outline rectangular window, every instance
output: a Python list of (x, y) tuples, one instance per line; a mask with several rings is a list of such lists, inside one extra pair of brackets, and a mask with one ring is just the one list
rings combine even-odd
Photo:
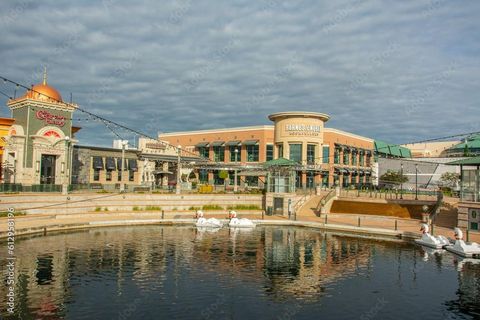
[(246, 185), (251, 187), (252, 186), (256, 186), (254, 187), (258, 186), (258, 176), (249, 176), (245, 177), (245, 179)]
[(278, 144), (277, 146), (278, 150), (278, 158), (282, 158), (284, 157), (284, 153), (283, 142), (282, 144)]
[(217, 170), (215, 171), (214, 172), (214, 184), (217, 185), (223, 185), (224, 183), (224, 179), (223, 179), (219, 177), (219, 172), (221, 172)]
[(198, 147), (198, 150), (200, 157), (207, 158), (209, 158), (209, 147)]
[(247, 162), (258, 162), (259, 160), (259, 146), (257, 145), (248, 145), (246, 146), (247, 158)]
[(329, 150), (330, 150), (329, 146), (323, 146), (323, 148), (322, 161), (320, 162), (325, 163), (329, 163)]
[(106, 173), (106, 181), (111, 181), (112, 179), (112, 170), (107, 170)]
[(266, 161), (268, 161), (273, 160), (274, 156), (274, 146), (272, 145), (266, 145)]
[[(235, 171), (229, 171), (229, 185), (234, 185), (235, 177)], [(237, 186), (240, 185), (240, 177), (237, 171)]]
[[(229, 146), (230, 158), (230, 162), (237, 162), (241, 161), (241, 147), (239, 146)], [(236, 151), (238, 152), (235, 152)]]
[(348, 165), (349, 165), (349, 161), (350, 155), (349, 151), (345, 150), (344, 149), (343, 158), (343, 164)]
[(130, 170), (129, 171), (129, 181), (134, 181), (134, 172), (136, 171)]
[(289, 159), (297, 162), (301, 163), (302, 159), (302, 144), (289, 144), (290, 152)]
[(315, 163), (316, 145), (310, 144), (308, 144), (307, 147), (307, 164), (315, 164)]
[(334, 155), (334, 163), (336, 164), (340, 164), (340, 150), (339, 148), (335, 148)]
[(118, 171), (118, 179), (116, 180), (121, 181), (122, 181), (122, 172), (120, 171)]
[(359, 164), (360, 166), (364, 166), (364, 153), (362, 150), (359, 155)]
[(100, 179), (100, 169), (95, 168), (94, 170), (94, 174), (93, 179), (95, 181), (99, 181)]
[(352, 164), (353, 165), (355, 166), (357, 163), (357, 154), (356, 152), (352, 152), (352, 158), (351, 156)]
[(470, 225), (470, 230), (478, 230), (478, 223), (474, 222), (471, 222)]
[(215, 146), (213, 147), (214, 161), (219, 162), (224, 162), (225, 158), (224, 156), (225, 148), (222, 146)]
[(200, 169), (199, 172), (199, 179), (200, 183), (208, 183), (208, 171), (204, 169)]

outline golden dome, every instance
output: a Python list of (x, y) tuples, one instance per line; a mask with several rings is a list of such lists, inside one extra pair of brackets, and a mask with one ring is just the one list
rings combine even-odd
[(47, 84), (47, 74), (45, 69), (42, 83), (32, 86), (32, 88), (27, 91), (25, 95), (20, 98), (27, 98), (44, 101), (51, 102), (62, 102), (62, 98), (60, 94), (56, 89), (52, 87)]

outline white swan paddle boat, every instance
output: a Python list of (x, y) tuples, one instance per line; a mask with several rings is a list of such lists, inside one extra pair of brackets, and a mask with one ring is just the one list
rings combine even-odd
[(255, 225), (251, 220), (244, 218), (241, 219), (237, 218), (237, 214), (236, 211), (231, 210), (230, 212), (229, 210), (229, 216), (230, 220), (229, 225), (231, 228), (251, 228), (255, 227)]
[(476, 258), (480, 259), (480, 245), (474, 242), (470, 243), (466, 243), (463, 239), (463, 232), (458, 228), (454, 228), (455, 238), (456, 240), (454, 244), (446, 246), (445, 249), (460, 256), (468, 258)]
[(440, 235), (438, 236), (434, 236), (430, 234), (429, 233), (429, 226), (426, 224), (422, 224), (421, 227), (420, 231), (422, 231), (422, 237), (421, 239), (417, 239), (414, 241), (418, 244), (432, 248), (437, 249), (441, 249), (446, 246), (450, 244), (449, 240), (445, 237)]
[(197, 227), (216, 228), (220, 228), (223, 227), (223, 223), (220, 220), (213, 218), (206, 219), (202, 210), (198, 210), (197, 212), (196, 210), (195, 218), (197, 219), (196, 224)]

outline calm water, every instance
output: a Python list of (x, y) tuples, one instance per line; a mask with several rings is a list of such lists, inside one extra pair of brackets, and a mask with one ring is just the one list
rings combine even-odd
[[(344, 237), (312, 230), (277, 227), (258, 228), (250, 232), (235, 232), (225, 228), (215, 233), (202, 232), (190, 227), (171, 227), (150, 226), (144, 227), (95, 229), (82, 232), (25, 238), (17, 242), (16, 298), (17, 312), (14, 318), (33, 319), (312, 319), (478, 319), (480, 315), (480, 265), (461, 260), (448, 253), (434, 253), (412, 245)], [(6, 288), (4, 284), (0, 289), (0, 300), (3, 316), (7, 316), (5, 309)], [(1, 250), (0, 268), (5, 271), (5, 250)]]

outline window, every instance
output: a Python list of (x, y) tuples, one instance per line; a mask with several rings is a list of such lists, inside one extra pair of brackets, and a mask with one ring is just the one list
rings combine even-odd
[(136, 171), (130, 170), (129, 171), (129, 181), (134, 181), (134, 172)]
[(112, 170), (107, 170), (106, 173), (106, 181), (111, 181), (112, 179)]
[(322, 162), (325, 163), (329, 163), (329, 148), (330, 150), (329, 146), (323, 146)]
[(316, 145), (310, 144), (308, 144), (307, 147), (307, 164), (314, 164), (315, 162)]
[(215, 146), (213, 147), (214, 161), (219, 162), (224, 162), (225, 160), (224, 154), (225, 150), (226, 149), (222, 146)]
[(95, 181), (99, 181), (100, 179), (100, 169), (94, 168), (94, 172), (93, 179)]
[[(232, 185), (233, 187), (235, 180), (235, 172), (233, 171), (229, 171), (229, 185)], [(238, 176), (238, 171), (237, 173), (237, 186), (240, 185), (240, 176)]]
[(355, 165), (353, 166), (357, 165), (357, 154), (356, 152), (352, 152), (352, 165)]
[(209, 158), (209, 147), (198, 147), (198, 149), (200, 157)]
[(199, 179), (200, 183), (208, 183), (208, 174), (207, 170), (203, 169), (200, 169), (199, 172)]
[(266, 145), (266, 161), (268, 161), (273, 160), (274, 156), (274, 146), (272, 145)]
[[(230, 158), (230, 162), (237, 162), (241, 161), (241, 147), (239, 146), (229, 146)], [(237, 152), (234, 151), (237, 150)]]
[(473, 230), (478, 230), (478, 223), (474, 222), (471, 222), (470, 225), (470, 229)]
[(302, 144), (289, 144), (290, 152), (289, 159), (297, 162), (301, 163), (302, 159)]
[(350, 154), (349, 151), (345, 150), (344, 149), (343, 158), (343, 164), (344, 164), (348, 165), (349, 163), (349, 158)]
[(279, 144), (277, 145), (278, 151), (278, 158), (282, 158), (284, 157), (284, 153), (283, 144)]
[(248, 145), (246, 146), (247, 158), (247, 162), (258, 162), (259, 160), (259, 146), (257, 145)]
[(217, 185), (223, 185), (224, 183), (224, 179), (223, 179), (219, 177), (219, 172), (221, 172), (217, 170), (215, 171), (214, 172), (214, 184)]
[(364, 152), (362, 151), (360, 151), (359, 158), (359, 164), (360, 166), (364, 166)]
[(247, 176), (246, 178), (245, 176), (245, 181), (248, 187), (249, 186), (258, 186), (258, 176)]
[(340, 162), (340, 150), (339, 148), (335, 148), (334, 155), (334, 162), (335, 164), (339, 164)]

